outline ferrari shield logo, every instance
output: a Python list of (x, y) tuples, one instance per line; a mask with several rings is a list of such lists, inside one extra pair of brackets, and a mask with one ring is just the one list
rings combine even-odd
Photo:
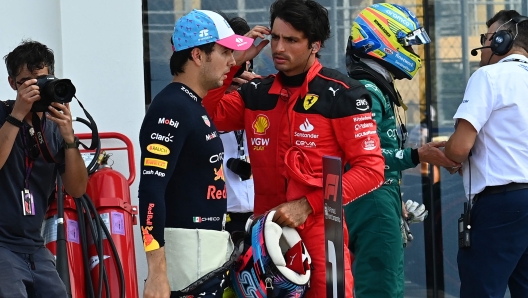
[(307, 110), (314, 105), (317, 100), (318, 100), (319, 96), (314, 94), (310, 94), (310, 93), (305, 96), (303, 104), (304, 109)]

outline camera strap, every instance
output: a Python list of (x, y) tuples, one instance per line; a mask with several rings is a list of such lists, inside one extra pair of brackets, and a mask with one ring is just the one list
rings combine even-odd
[[(98, 147), (99, 143), (99, 138), (98, 129), (96, 124), (94, 120), (90, 114), (84, 107), (81, 102), (80, 102), (76, 96), (73, 97), (77, 100), (77, 101), (79, 105), (82, 109), (89, 123), (85, 123), (90, 129), (92, 133), (92, 137), (90, 146), (89, 147), (84, 144), (85, 143), (80, 142), (80, 144), (84, 149), (89, 150), (94, 150)], [(71, 120), (81, 120), (78, 118), (74, 119)]]
[[(42, 123), (37, 113), (33, 113), (32, 120), (33, 127), (35, 132), (33, 135), (36, 141), (38, 148), (46, 162), (51, 163), (58, 163), (50, 152), (44, 133), (46, 120), (44, 115)], [(92, 131), (92, 139), (91, 143), (89, 147), (81, 142), (80, 145), (85, 149), (89, 150), (93, 150), (97, 148), (99, 140), (98, 139), (98, 132), (97, 127), (93, 118), (84, 107), (80, 101), (74, 96), (77, 101), (88, 119), (89, 123), (88, 125)], [(73, 122), (76, 119), (72, 119)]]
[(236, 130), (238, 131), (234, 131), (235, 135), (237, 141), (239, 158), (245, 156), (244, 139), (244, 130)]
[(45, 130), (46, 121), (45, 114), (43, 117), (43, 122), (38, 115), (38, 113), (34, 112), (32, 117), (32, 121), (34, 132), (33, 136), (35, 139), (38, 148), (44, 159), (49, 163), (57, 163), (55, 159), (51, 154), (43, 131)]

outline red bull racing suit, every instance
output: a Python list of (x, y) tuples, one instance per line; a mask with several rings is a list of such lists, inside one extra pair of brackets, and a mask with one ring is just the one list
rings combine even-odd
[(164, 246), (164, 228), (223, 230), (223, 217), (227, 208), (225, 181), (223, 170), (223, 146), (217, 131), (200, 102), (201, 98), (186, 86), (180, 83), (171, 83), (156, 96), (146, 114), (140, 132), (141, 160), (141, 172), (138, 195), (139, 201), (140, 222), (143, 236), (144, 247), (147, 252)]
[[(306, 155), (316, 176), (322, 177), (322, 156), (336, 156), (342, 159), (343, 164), (349, 163), (353, 166), (343, 177), (343, 200), (346, 204), (380, 186), (383, 181), (384, 162), (380, 149), (375, 123), (372, 119), (370, 108), (370, 96), (367, 90), (357, 81), (351, 79), (332, 69), (324, 68), (317, 60), (310, 68), (300, 84), (287, 84), (287, 77), (280, 73), (276, 76), (253, 80), (243, 85), (235, 92), (223, 95), (238, 67), (233, 67), (222, 88), (211, 90), (203, 101), (204, 106), (215, 123), (219, 130), (229, 131), (242, 129), (246, 130), (255, 188), (255, 214), (259, 215), (287, 201), (299, 199), (301, 197), (288, 197), (291, 185), (284, 159), (286, 151), (295, 146)], [(297, 229), (301, 236), (312, 258), (313, 269), (307, 297), (326, 297), (323, 197), (322, 187), (304, 194), (313, 210), (303, 226)], [(352, 297), (353, 284), (348, 249), (348, 233), (344, 224), (345, 250), (346, 297)]]

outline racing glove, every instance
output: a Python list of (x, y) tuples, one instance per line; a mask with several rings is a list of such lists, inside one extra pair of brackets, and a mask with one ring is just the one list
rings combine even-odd
[(423, 220), (427, 217), (428, 213), (428, 211), (426, 210), (424, 205), (414, 201), (410, 200), (408, 200), (405, 204), (405, 206), (408, 212), (408, 215), (406, 220), (408, 224), (415, 223), (423, 222)]
[(405, 204), (405, 208), (407, 211), (407, 219), (402, 218), (400, 228), (402, 234), (403, 246), (406, 247), (408, 242), (411, 242), (414, 238), (411, 231), (409, 227), (410, 224), (415, 223), (423, 222), (423, 220), (427, 217), (428, 213), (424, 205), (414, 201), (408, 200)]

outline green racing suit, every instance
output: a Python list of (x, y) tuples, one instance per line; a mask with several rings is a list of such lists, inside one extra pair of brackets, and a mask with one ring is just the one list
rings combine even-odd
[(357, 199), (344, 207), (346, 221), (349, 233), (349, 248), (353, 256), (354, 262), (353, 268), (355, 284), (355, 293), (358, 298), (368, 298), (387, 297), (394, 298), (403, 297), (404, 277), (403, 259), (404, 257), (402, 235), (400, 229), (402, 207), (399, 184), (402, 170), (415, 167), (419, 162), (417, 150), (409, 148), (403, 149), (403, 144), (397, 132), (397, 127), (394, 110), (394, 106), (389, 97), (381, 91), (372, 80), (360, 80), (370, 93), (372, 100), (372, 116), (377, 125), (377, 133), (380, 139), (382, 153), (385, 159), (385, 182), (380, 188)]

